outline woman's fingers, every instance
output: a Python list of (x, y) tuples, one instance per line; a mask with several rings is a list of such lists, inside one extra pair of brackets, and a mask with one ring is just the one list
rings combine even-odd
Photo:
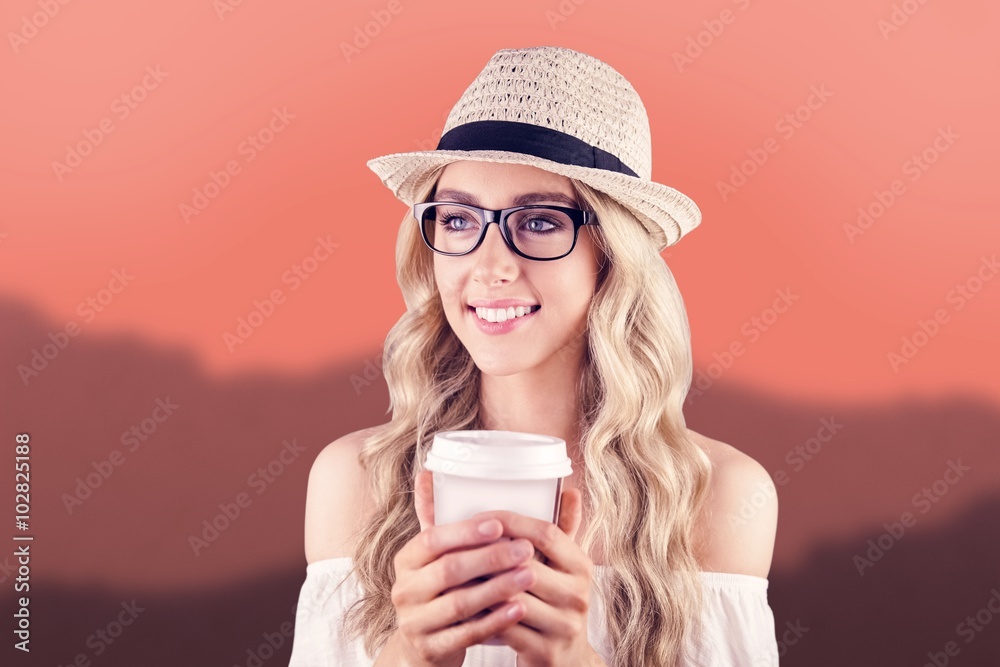
[[(582, 499), (578, 490), (564, 491), (556, 524), (505, 511), (483, 512), (472, 519), (439, 526), (434, 524), (433, 473), (425, 470), (418, 473), (414, 483), (416, 512), (422, 531), (396, 554), (397, 573), (423, 571), (419, 577), (403, 577), (392, 593), (397, 610), (413, 609), (413, 613), (400, 613), (400, 625), (405, 623), (409, 636), (435, 637), (439, 645), (473, 645), (502, 632), (530, 616), (541, 632), (558, 632), (560, 618), (551, 618), (549, 607), (579, 610), (587, 604), (587, 591), (575, 593), (571, 573), (587, 567), (573, 551), (575, 537), (582, 520)], [(553, 568), (545, 567), (544, 578), (533, 567), (536, 551), (545, 553)], [(505, 616), (512, 608), (518, 611), (512, 619)], [(516, 546), (527, 547), (518, 553)]]
[(430, 602), (424, 607), (425, 613), (419, 618), (410, 619), (411, 628), (416, 632), (427, 634), (442, 628), (446, 629), (459, 624), (479, 623), (478, 615), (486, 618), (489, 614), (489, 608), (499, 605), (505, 608), (511, 607), (507, 603), (533, 583), (535, 576), (528, 564), (522, 565), (483, 582), (471, 586), (472, 582), (452, 588), (448, 593), (440, 596)]
[(529, 542), (524, 540), (498, 542), (472, 549), (455, 551), (442, 556), (425, 568), (432, 575), (412, 585), (408, 592), (417, 600), (428, 600), (453, 588), (481, 577), (488, 577), (514, 568), (532, 558), (533, 550)]
[[(592, 566), (585, 556), (581, 558), (580, 548), (564, 531), (561, 525), (512, 512), (499, 510), (479, 513), (473, 518), (480, 520), (495, 518), (503, 523), (505, 536), (528, 539), (546, 558), (545, 564), (559, 571), (577, 575), (584, 574), (590, 577)], [(577, 503), (571, 499), (565, 512), (560, 511), (560, 517), (566, 527), (578, 527), (578, 521), (573, 517), (579, 513), (579, 507), (573, 508)]]
[[(390, 592), (407, 655), (434, 655), (437, 662), (459, 664), (466, 648), (508, 631), (519, 623), (530, 609), (525, 601), (527, 588), (536, 584), (538, 574), (532, 566), (536, 552), (531, 536), (513, 535), (518, 531), (530, 532), (532, 526), (536, 531), (547, 522), (519, 523), (505, 535), (504, 517), (482, 516), (443, 525), (435, 525), (433, 475), (431, 471), (421, 471), (414, 479), (414, 506), (421, 528), (395, 555), (396, 580)], [(563, 527), (573, 531), (578, 524), (560, 522), (560, 527), (547, 523), (548, 540), (539, 542), (551, 547), (553, 539), (567, 540)], [(562, 515), (573, 519), (576, 505), (570, 496)]]
[(502, 532), (499, 521), (486, 519), (470, 520), (430, 527), (420, 532), (396, 553), (395, 562), (397, 568), (409, 571), (420, 569), (448, 552), (461, 547), (472, 547), (495, 542)]
[(576, 535), (579, 528), (582, 523), (582, 499), (581, 492), (577, 489), (570, 489), (562, 493), (562, 498), (560, 504), (560, 514), (558, 518), (557, 524), (568, 536), (571, 540), (575, 541)]
[(482, 643), (491, 638), (500, 634), (518, 623), (523, 617), (525, 612), (522, 605), (515, 603), (510, 603), (502, 606), (482, 618), (459, 623), (436, 633), (441, 638), (441, 642), (447, 645), (470, 646)]
[[(525, 607), (521, 604), (504, 603), (522, 589), (523, 584), (514, 584), (511, 574), (508, 581), (488, 581), (475, 587), (456, 590), (427, 602), (399, 605), (394, 587), (393, 602), (396, 607), (398, 624), (404, 653), (421, 664), (462, 664), (467, 648), (507, 631), (523, 617)], [(462, 617), (474, 615), (480, 605), (485, 607), (498, 601), (502, 606), (484, 617), (463, 622)], [(409, 578), (417, 578), (417, 574), (409, 573)]]
[(525, 618), (520, 622), (525, 626), (549, 635), (567, 635), (570, 627), (566, 624), (570, 619), (578, 617), (587, 618), (591, 604), (590, 588), (582, 584), (582, 579), (578, 576), (552, 570), (544, 566), (538, 566), (543, 572), (537, 575), (535, 583), (526, 590), (526, 594), (518, 598), (526, 607)]
[(433, 477), (431, 471), (424, 470), (419, 472), (415, 480), (414, 489), (414, 499), (416, 511), (420, 525), (422, 531), (434, 525), (433, 482)]

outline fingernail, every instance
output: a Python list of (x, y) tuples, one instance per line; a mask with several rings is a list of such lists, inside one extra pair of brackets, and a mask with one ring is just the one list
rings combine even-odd
[(487, 536), (494, 534), (499, 523), (495, 520), (487, 520), (487, 521), (480, 523), (478, 527), (480, 534)]
[(516, 617), (520, 610), (518, 605), (514, 605), (506, 612), (506, 616), (508, 619), (512, 619)]

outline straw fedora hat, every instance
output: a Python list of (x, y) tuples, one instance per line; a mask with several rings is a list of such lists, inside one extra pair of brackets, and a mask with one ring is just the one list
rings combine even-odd
[(582, 182), (613, 197), (637, 216), (660, 250), (675, 244), (701, 222), (701, 212), (693, 201), (677, 189), (651, 181), (651, 138), (647, 113), (635, 89), (619, 72), (595, 57), (563, 47), (541, 46), (497, 51), (450, 111), (436, 150), (387, 154), (367, 161), (367, 165), (399, 200), (412, 207), (419, 188), (436, 167), (462, 160), (526, 164)]

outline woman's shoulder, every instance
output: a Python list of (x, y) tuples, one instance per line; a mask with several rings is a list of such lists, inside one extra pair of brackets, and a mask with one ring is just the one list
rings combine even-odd
[(710, 438), (689, 429), (689, 436), (704, 449), (712, 464), (712, 473), (709, 493), (698, 521), (696, 555), (703, 571), (748, 574), (766, 578), (770, 569), (776, 535), (778, 507), (776, 488), (767, 470), (753, 458), (732, 445)]
[(383, 424), (349, 433), (327, 444), (319, 453), (314, 460), (310, 472), (310, 481), (315, 477), (317, 482), (325, 486), (332, 482), (351, 483), (358, 483), (363, 470), (358, 459), (363, 445), (371, 437), (377, 433), (387, 425)]
[(352, 453), (356, 456), (367, 439), (376, 434), (389, 424), (382, 424), (375, 426), (362, 429), (349, 433), (331, 442), (324, 447), (317, 456), (316, 461), (319, 461), (344, 455), (344, 452)]
[(358, 457), (366, 440), (385, 426), (385, 424), (348, 433), (326, 445), (319, 453), (313, 462), (308, 479), (305, 515), (305, 554), (308, 563), (331, 558), (350, 556), (353, 552), (354, 539), (369, 508), (367, 501), (367, 484)]
[(699, 445), (708, 456), (712, 464), (714, 472), (728, 475), (747, 476), (755, 479), (750, 481), (759, 481), (764, 477), (771, 478), (763, 466), (748, 454), (729, 444), (706, 436), (691, 429), (687, 429), (688, 434), (695, 443)]

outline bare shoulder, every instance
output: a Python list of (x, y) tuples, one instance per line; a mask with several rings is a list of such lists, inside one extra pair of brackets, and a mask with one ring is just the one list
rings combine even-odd
[(381, 427), (377, 426), (350, 433), (326, 445), (315, 459), (309, 472), (305, 514), (305, 554), (307, 562), (312, 563), (321, 560), (352, 555), (356, 535), (368, 510), (366, 483), (363, 470), (358, 459), (363, 443)]
[(778, 509), (777, 492), (769, 473), (759, 462), (733, 446), (689, 430), (689, 435), (702, 446), (712, 463), (713, 473), (709, 496), (698, 522), (696, 542), (696, 556), (703, 571), (745, 574), (766, 578), (770, 569), (776, 536)]

